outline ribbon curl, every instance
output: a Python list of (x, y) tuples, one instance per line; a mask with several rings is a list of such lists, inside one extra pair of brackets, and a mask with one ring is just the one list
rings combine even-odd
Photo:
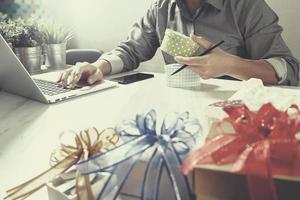
[[(230, 134), (221, 134), (208, 142), (201, 148), (192, 153), (184, 162), (181, 169), (184, 174), (188, 174), (195, 165), (200, 164), (205, 164), (209, 163), (220, 164), (233, 163), (233, 171), (245, 173), (247, 180), (250, 197), (250, 199), (262, 199), (266, 200), (270, 199), (275, 200), (277, 197), (275, 186), (272, 178), (272, 174), (290, 176), (300, 176), (300, 140), (298, 139), (300, 131), (300, 111), (296, 105), (292, 105), (287, 111), (283, 112), (276, 109), (271, 103), (266, 103), (256, 112), (252, 112), (244, 105), (237, 107), (225, 107), (224, 111), (230, 116), (223, 121), (229, 122), (233, 127), (236, 133)], [(296, 112), (290, 115), (287, 112), (293, 108)]]
[[(22, 184), (11, 189), (7, 191), (7, 196), (3, 198), (6, 199), (10, 198), (14, 200), (19, 199), (24, 199), (28, 197), (35, 192), (43, 187), (48, 182), (52, 180), (57, 176), (65, 172), (79, 161), (84, 160), (93, 155), (103, 150), (115, 145), (118, 142), (119, 138), (116, 134), (114, 129), (106, 129), (100, 132), (95, 128), (89, 128), (91, 129), (84, 130), (77, 134), (73, 131), (63, 132), (60, 137), (61, 141), (61, 145), (59, 149), (55, 150), (51, 155), (50, 162), (51, 168)], [(92, 192), (90, 183), (89, 176), (82, 176), (77, 170), (76, 175), (76, 187), (77, 199), (82, 200), (91, 200), (95, 199)], [(69, 141), (63, 141), (63, 139), (67, 139)]]
[[(101, 171), (111, 170), (118, 178), (118, 180), (109, 180), (97, 199), (115, 199), (125, 183), (128, 176), (137, 162), (145, 152), (149, 159), (147, 163), (142, 185), (141, 199), (158, 199), (159, 195), (159, 188), (163, 170), (167, 169), (168, 180), (173, 187), (174, 191), (169, 193), (174, 195), (174, 199), (191, 199), (192, 195), (189, 183), (187, 177), (183, 176), (179, 169), (183, 159), (194, 145), (198, 143), (199, 138), (202, 128), (197, 119), (189, 119), (189, 113), (176, 114), (167, 116), (163, 121), (160, 132), (156, 132), (156, 111), (152, 110), (144, 114), (137, 114), (135, 120), (129, 121), (124, 121), (116, 128), (124, 143), (107, 152), (90, 157), (87, 161), (79, 162), (77, 168), (84, 175)], [(113, 191), (109, 190), (112, 186), (116, 187)]]

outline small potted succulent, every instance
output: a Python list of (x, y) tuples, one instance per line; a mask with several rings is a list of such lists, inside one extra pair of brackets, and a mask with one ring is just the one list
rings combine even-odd
[(49, 68), (60, 68), (65, 67), (66, 63), (66, 50), (67, 42), (71, 39), (73, 35), (72, 32), (65, 29), (56, 24), (52, 23), (46, 23), (43, 27), (43, 31), (45, 36), (45, 42), (44, 49), (46, 56), (46, 66)]
[(16, 19), (4, 18), (6, 19), (2, 20), (0, 30), (3, 37), (7, 42), (9, 44), (13, 47), (15, 53), (18, 57), (29, 73), (33, 73), (37, 72), (41, 70), (42, 60), (42, 45), (44, 41), (44, 35), (40, 28), (37, 24), (35, 19), (33, 18), (24, 19), (20, 18)]

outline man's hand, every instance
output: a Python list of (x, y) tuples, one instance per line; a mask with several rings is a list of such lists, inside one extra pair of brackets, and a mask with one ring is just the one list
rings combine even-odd
[[(203, 56), (187, 57), (176, 56), (175, 59), (178, 63), (183, 64), (187, 64), (189, 69), (200, 75), (203, 79), (207, 79), (221, 76), (225, 75), (229, 75), (231, 67), (233, 64), (236, 56), (227, 53), (220, 48), (216, 48), (213, 50), (208, 54)], [(210, 48), (213, 44), (207, 40), (202, 37), (194, 36), (192, 36), (192, 39), (201, 46), (206, 49)]]
[(69, 69), (68, 69), (61, 73), (57, 81), (65, 86), (70, 88), (74, 88), (78, 82), (80, 80), (84, 80), (89, 84), (91, 85), (98, 81), (102, 79), (104, 75), (108, 74), (110, 70), (110, 63), (104, 60), (99, 60), (98, 62), (92, 63), (82, 62), (84, 63), (75, 63), (77, 64)]
[[(181, 64), (187, 64), (189, 69), (200, 75), (204, 79), (219, 77), (225, 75), (226, 75), (242, 80), (247, 80), (251, 78), (258, 78), (262, 80), (265, 84), (269, 85), (273, 85), (278, 83), (278, 79), (275, 70), (273, 66), (265, 60), (262, 59), (256, 60), (245, 59), (228, 53), (219, 48), (216, 48), (208, 54), (203, 56), (189, 57), (182, 57), (178, 56), (174, 59)], [(202, 47), (207, 49), (212, 46), (212, 43), (202, 37), (192, 36), (192, 39), (196, 42)]]

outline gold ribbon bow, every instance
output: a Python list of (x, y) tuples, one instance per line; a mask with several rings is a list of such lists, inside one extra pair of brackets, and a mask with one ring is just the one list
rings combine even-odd
[[(7, 191), (7, 196), (3, 199), (24, 199), (43, 187), (48, 182), (52, 180), (57, 176), (67, 171), (71, 167), (79, 161), (88, 159), (91, 156), (99, 152), (104, 151), (111, 147), (111, 146), (115, 146), (119, 139), (118, 135), (116, 133), (115, 129), (111, 128), (106, 129), (100, 132), (95, 128), (90, 128), (82, 131), (78, 134), (72, 131), (63, 132), (60, 136), (61, 144), (60, 148), (55, 150), (51, 155), (50, 163), (51, 167), (47, 170), (43, 172), (35, 177), (18, 186)], [(82, 200), (93, 200), (95, 199), (92, 192), (90, 183), (89, 176), (85, 176), (81, 175), (77, 170), (76, 172), (76, 187), (77, 199)]]

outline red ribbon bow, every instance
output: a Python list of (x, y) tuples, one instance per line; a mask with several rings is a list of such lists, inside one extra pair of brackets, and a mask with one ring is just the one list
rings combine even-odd
[(274, 183), (272, 178), (272, 174), (290, 176), (300, 176), (300, 143), (299, 139), (300, 129), (300, 112), (296, 104), (290, 107), (297, 111), (293, 114), (289, 115), (288, 110), (284, 112), (278, 110), (270, 103), (266, 103), (256, 112), (250, 111), (245, 105), (238, 107), (225, 107), (224, 111), (230, 116), (223, 121), (229, 122), (233, 127), (236, 133), (230, 134), (223, 134), (216, 137), (212, 140), (208, 142), (201, 148), (192, 153), (184, 162), (182, 166), (182, 173), (187, 174), (197, 164), (206, 164), (210, 163), (219, 164), (234, 163), (233, 170), (246, 174), (250, 199), (262, 199), (266, 200), (270, 199), (275, 200), (277, 196)]

